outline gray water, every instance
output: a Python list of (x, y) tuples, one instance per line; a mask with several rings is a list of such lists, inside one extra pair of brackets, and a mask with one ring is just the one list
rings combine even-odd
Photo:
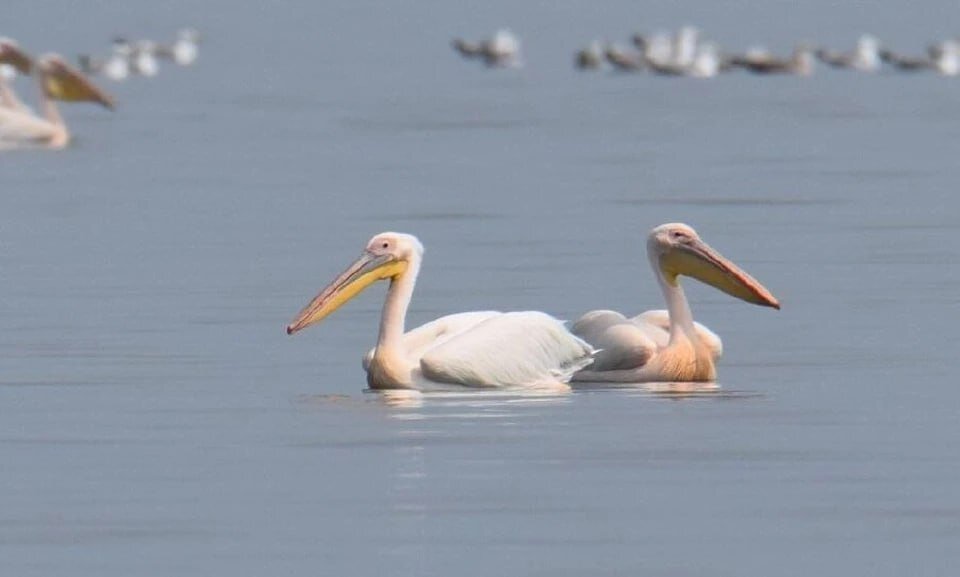
[[(121, 103), (116, 114), (78, 105), (65, 110), (77, 143), (65, 152), (0, 155), (0, 572), (5, 575), (763, 575), (948, 575), (960, 559), (960, 416), (955, 337), (960, 279), (957, 140), (960, 81), (931, 76), (858, 75), (821, 70), (810, 79), (727, 76), (706, 82), (573, 72), (572, 51), (595, 37), (626, 39), (631, 32), (696, 23), (723, 45), (740, 49), (759, 42), (783, 52), (802, 39), (845, 47), (866, 30), (906, 52), (957, 32), (955, 2), (925, 3), (923, 10), (888, 3), (840, 7), (828, 2), (542, 3), (519, 6), (500, 0), (468, 9), (447, 3), (83, 3), (18, 0), (5, 3), (3, 31), (31, 50), (73, 53), (103, 47), (113, 34), (162, 38), (189, 24), (206, 35), (198, 66), (109, 87)], [(643, 251), (647, 230), (668, 221), (684, 221), (768, 286), (784, 304), (781, 312), (751, 306), (688, 282), (694, 315), (725, 338), (718, 391), (658, 392), (643, 388), (582, 389), (560, 396), (447, 395), (411, 401), (367, 394), (359, 357), (373, 342), (384, 288), (373, 288), (316, 328), (288, 338), (283, 326), (378, 231), (417, 233), (428, 249), (409, 318), (410, 326), (456, 311), (541, 309), (568, 320), (593, 307), (636, 312), (663, 306)], [(492, 72), (459, 60), (447, 47), (451, 35), (479, 36), (510, 25), (525, 41), (527, 68)]]

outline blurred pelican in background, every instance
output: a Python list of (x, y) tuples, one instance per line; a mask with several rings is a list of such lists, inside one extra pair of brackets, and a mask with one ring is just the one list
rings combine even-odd
[(509, 67), (514, 68), (522, 66), (521, 47), (519, 38), (508, 29), (499, 29), (490, 39), (479, 42), (472, 42), (456, 37), (452, 42), (453, 47), (462, 57), (470, 59), (479, 58), (489, 67)]
[(377, 280), (390, 280), (382, 315), (377, 344), (363, 359), (368, 385), (373, 389), (411, 389), (424, 390), (451, 385), (485, 388), (514, 388), (547, 389), (565, 388), (572, 374), (590, 363), (594, 352), (590, 345), (569, 333), (560, 321), (541, 312), (471, 312), (445, 316), (405, 333), (405, 318), (422, 260), (423, 248), (417, 237), (407, 234), (386, 232), (373, 236), (358, 259), (314, 298), (287, 327), (287, 333), (291, 334), (320, 321)]
[(836, 68), (844, 68), (867, 72), (879, 72), (882, 62), (880, 56), (880, 42), (872, 35), (864, 34), (859, 37), (854, 51), (850, 53), (836, 53), (822, 48), (816, 51), (816, 56), (823, 63)]
[(33, 112), (18, 97), (10, 85), (18, 75), (30, 75), (32, 66), (32, 61), (28, 54), (19, 48), (16, 42), (7, 38), (0, 38), (0, 107), (29, 114)]
[(767, 289), (704, 242), (690, 226), (678, 222), (654, 227), (647, 240), (648, 257), (667, 303), (667, 310), (652, 310), (631, 319), (611, 310), (598, 310), (587, 313), (574, 324), (571, 330), (599, 350), (593, 364), (575, 374), (574, 381), (617, 382), (678, 381), (683, 382), (712, 381), (716, 379), (715, 363), (722, 353), (722, 343), (719, 337), (701, 324), (695, 322), (678, 277), (682, 275), (690, 276), (747, 302), (780, 309), (779, 302)]
[(93, 84), (78, 71), (67, 64), (58, 54), (43, 55), (31, 68), (38, 80), (40, 87), (40, 107), (43, 114), (42, 118), (28, 111), (0, 107), (0, 148), (41, 147), (55, 149), (65, 148), (70, 140), (70, 134), (54, 101), (75, 102), (84, 101), (97, 103), (109, 109), (114, 109), (113, 99)]

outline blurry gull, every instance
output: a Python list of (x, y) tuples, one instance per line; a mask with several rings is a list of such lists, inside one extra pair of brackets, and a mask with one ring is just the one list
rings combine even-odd
[(87, 54), (78, 55), (78, 63), (81, 71), (89, 75), (100, 75), (114, 81), (121, 81), (127, 79), (130, 74), (130, 64), (134, 49), (127, 40), (121, 37), (117, 37), (113, 41), (111, 55), (105, 59), (99, 60)]
[(576, 68), (583, 70), (597, 69), (602, 66), (604, 59), (604, 51), (600, 42), (595, 40), (586, 47), (576, 52), (574, 61)]
[(182, 29), (178, 32), (177, 40), (171, 45), (157, 46), (156, 53), (157, 57), (171, 60), (176, 64), (180, 66), (188, 66), (193, 64), (197, 60), (199, 53), (200, 34), (195, 29), (188, 28)]
[(742, 68), (756, 74), (790, 74), (808, 76), (813, 73), (815, 59), (811, 48), (801, 45), (796, 48), (790, 58), (786, 59), (776, 57), (764, 49), (755, 48), (747, 51), (744, 55), (728, 57), (729, 66)]
[(499, 29), (490, 39), (476, 43), (459, 38), (455, 38), (452, 42), (453, 48), (462, 56), (469, 59), (480, 58), (488, 67), (518, 67), (522, 65), (520, 40), (509, 29)]
[(879, 41), (875, 37), (866, 34), (859, 37), (855, 50), (850, 53), (837, 53), (822, 49), (816, 50), (816, 56), (823, 63), (836, 68), (844, 68), (867, 72), (877, 72), (881, 66)]

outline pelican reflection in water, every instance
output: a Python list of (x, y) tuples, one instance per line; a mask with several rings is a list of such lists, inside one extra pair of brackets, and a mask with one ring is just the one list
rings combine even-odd
[(716, 377), (715, 363), (722, 353), (722, 344), (719, 337), (701, 324), (694, 322), (690, 308), (679, 281), (679, 275), (690, 276), (747, 302), (780, 309), (779, 302), (767, 289), (704, 242), (690, 226), (678, 223), (659, 225), (650, 233), (647, 243), (648, 257), (667, 303), (668, 310), (651, 310), (631, 319), (610, 309), (588, 312), (573, 325), (572, 332), (599, 349), (593, 364), (576, 374), (574, 381), (611, 382), (632, 382), (673, 381), (684, 382), (713, 381)]
[(0, 148), (41, 147), (56, 149), (63, 148), (70, 142), (70, 134), (54, 101), (76, 102), (81, 101), (94, 102), (112, 110), (114, 106), (113, 100), (76, 70), (70, 66), (58, 55), (49, 54), (42, 57), (30, 67), (40, 83), (41, 109), (44, 117), (39, 117), (27, 109), (0, 107)]
[(404, 322), (422, 260), (423, 247), (416, 237), (408, 234), (386, 232), (372, 238), (359, 258), (310, 302), (286, 329), (291, 334), (320, 321), (370, 285), (380, 280), (390, 280), (382, 315), (377, 345), (364, 357), (368, 385), (373, 389), (409, 389), (428, 390), (449, 385), (486, 388), (564, 389), (572, 374), (590, 363), (595, 352), (590, 345), (569, 333), (560, 321), (540, 312), (469, 312), (445, 316), (405, 333)]

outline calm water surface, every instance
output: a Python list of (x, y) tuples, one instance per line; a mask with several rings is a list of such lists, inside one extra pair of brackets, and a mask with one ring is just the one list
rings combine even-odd
[[(734, 75), (706, 82), (572, 72), (571, 52), (594, 37), (625, 38), (633, 31), (697, 22), (721, 43), (738, 49), (761, 41), (783, 52), (801, 38), (843, 47), (868, 30), (907, 52), (955, 31), (955, 3), (941, 2), (906, 12), (892, 3), (837, 9), (832, 3), (570, 3), (523, 6), (497, 1), (472, 10), (440, 3), (281, 4), (100, 2), (94, 5), (16, 0), (7, 7), (4, 32), (31, 49), (73, 53), (105, 46), (113, 33), (161, 38), (190, 23), (206, 33), (199, 66), (112, 88), (123, 105), (115, 115), (76, 105), (65, 112), (79, 140), (65, 153), (0, 156), (0, 462), (0, 567), (9, 575), (731, 575), (947, 575), (960, 559), (960, 406), (954, 333), (960, 281), (957, 195), (960, 82), (931, 76), (853, 75), (824, 70), (807, 80)], [(563, 396), (450, 395), (423, 399), (367, 395), (359, 357), (372, 344), (384, 288), (372, 289), (316, 329), (287, 338), (284, 324), (379, 231), (417, 233), (428, 249), (409, 321), (414, 325), (457, 310), (538, 308), (567, 319), (598, 306), (636, 312), (663, 306), (643, 251), (646, 231), (666, 221), (684, 221), (767, 285), (784, 302), (782, 312), (752, 307), (688, 282), (695, 316), (725, 337), (719, 390), (580, 389)], [(507, 23), (526, 40), (527, 68), (492, 73), (458, 61), (446, 46), (451, 34), (481, 35)]]

